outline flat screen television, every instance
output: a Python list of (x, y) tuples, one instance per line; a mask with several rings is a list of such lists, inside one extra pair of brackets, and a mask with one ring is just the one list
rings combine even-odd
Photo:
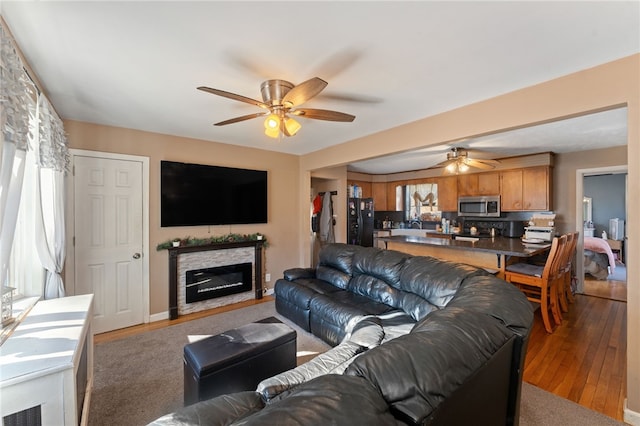
[(249, 224), (267, 223), (267, 172), (265, 171), (166, 161), (161, 161), (161, 227), (212, 225)]

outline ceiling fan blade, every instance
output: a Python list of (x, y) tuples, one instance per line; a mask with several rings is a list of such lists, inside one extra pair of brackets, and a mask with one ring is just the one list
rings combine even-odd
[(335, 111), (320, 109), (313, 109), (306, 108), (302, 109), (298, 109), (289, 112), (291, 114), (306, 118), (316, 119), (329, 121), (348, 122), (352, 122), (356, 117), (353, 115)]
[(222, 126), (239, 122), (255, 118), (266, 115), (269, 113), (267, 112), (259, 112), (261, 113), (256, 113), (238, 117), (219, 122), (214, 124), (216, 126)]
[(217, 89), (201, 86), (196, 89), (203, 91), (223, 97), (257, 106), (261, 108), (268, 109), (268, 105), (260, 101), (229, 92)]
[(292, 88), (284, 97), (282, 101), (285, 106), (291, 107), (300, 105), (317, 95), (327, 86), (327, 82), (317, 77), (314, 77)]
[(464, 160), (464, 163), (471, 167), (487, 170), (493, 169), (496, 167), (494, 166), (478, 160), (470, 159), (469, 160), (468, 158)]
[(452, 159), (450, 160), (446, 160), (442, 162), (436, 164), (434, 167), (445, 167), (448, 165), (457, 161), (457, 159)]
[(292, 134), (290, 133), (285, 125), (284, 120), (282, 120), (280, 124), (280, 130), (284, 135), (288, 137), (292, 136)]

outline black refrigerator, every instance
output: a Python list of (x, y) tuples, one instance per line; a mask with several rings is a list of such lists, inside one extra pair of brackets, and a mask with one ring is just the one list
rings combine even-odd
[(348, 198), (347, 236), (347, 244), (359, 245), (369, 247), (373, 247), (374, 215), (374, 206), (372, 198)]

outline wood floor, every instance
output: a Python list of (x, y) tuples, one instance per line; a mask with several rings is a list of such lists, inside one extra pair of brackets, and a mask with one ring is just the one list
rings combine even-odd
[[(610, 280), (611, 279), (603, 280), (599, 280), (585, 273), (583, 293), (588, 295), (613, 299), (615, 300), (626, 301), (627, 289), (627, 285), (626, 281)], [(615, 268), (617, 269), (625, 266), (620, 264)], [(626, 271), (624, 275), (626, 276)]]
[[(545, 332), (538, 309), (536, 313), (525, 362), (524, 381), (618, 420), (622, 421), (624, 400), (626, 389), (626, 303), (592, 296), (576, 295), (569, 312), (564, 315), (563, 323), (552, 335)], [(274, 299), (267, 297), (259, 301), (251, 301), (203, 312), (183, 316), (173, 321), (166, 320), (101, 334), (95, 336), (94, 341), (98, 344), (206, 316), (227, 311)]]
[(627, 328), (626, 303), (604, 298), (582, 295), (576, 295), (568, 313), (563, 315), (563, 324), (551, 334), (545, 333), (539, 310), (536, 312), (534, 326), (531, 334), (525, 362), (524, 381), (622, 422), (624, 402), (626, 395), (626, 336)]

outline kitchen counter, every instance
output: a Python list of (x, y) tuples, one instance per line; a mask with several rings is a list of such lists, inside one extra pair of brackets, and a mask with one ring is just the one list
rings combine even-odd
[(414, 255), (423, 255), (436, 257), (457, 262), (471, 264), (485, 269), (503, 278), (506, 265), (520, 261), (520, 259), (530, 257), (548, 251), (551, 243), (530, 245), (526, 245), (518, 238), (495, 237), (491, 238), (479, 238), (475, 241), (471, 241), (455, 239), (419, 237), (415, 236), (388, 236), (379, 239), (386, 244), (387, 249), (400, 251)]

